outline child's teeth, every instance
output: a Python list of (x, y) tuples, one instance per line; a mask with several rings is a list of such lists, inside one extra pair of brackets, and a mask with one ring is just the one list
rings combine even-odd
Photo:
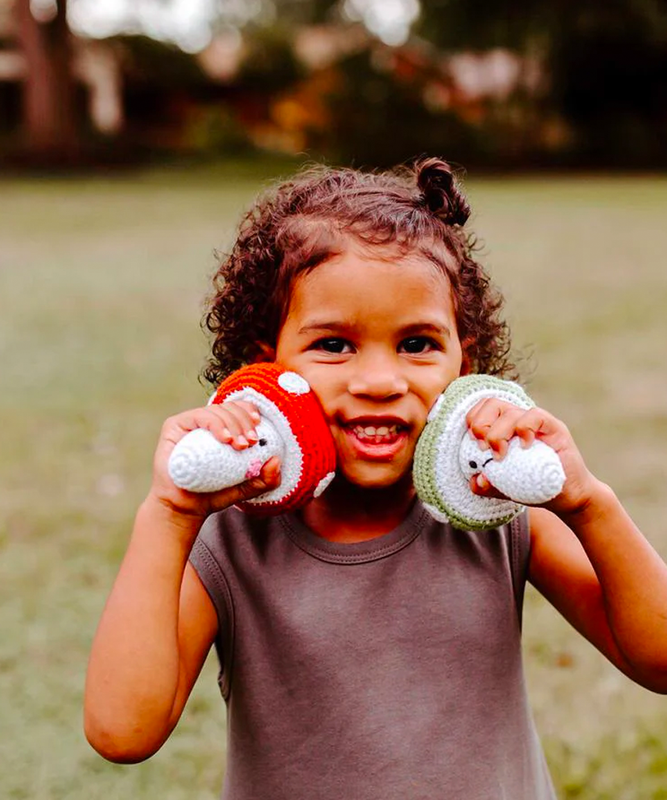
[(359, 436), (364, 436), (369, 438), (378, 437), (385, 437), (389, 435), (396, 435), (398, 431), (398, 426), (394, 423), (393, 425), (376, 427), (372, 426), (356, 426), (354, 429), (355, 434)]

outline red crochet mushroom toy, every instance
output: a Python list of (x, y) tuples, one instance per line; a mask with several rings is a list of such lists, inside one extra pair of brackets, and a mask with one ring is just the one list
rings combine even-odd
[(239, 507), (252, 514), (279, 514), (299, 508), (324, 491), (335, 475), (335, 446), (319, 402), (303, 377), (274, 363), (261, 363), (243, 367), (223, 381), (210, 403), (219, 403), (234, 400), (243, 400), (255, 404), (262, 418), (256, 427), (259, 442), (240, 452), (218, 441), (209, 431), (202, 429), (191, 431), (177, 443), (169, 459), (169, 473), (175, 484), (181, 488), (195, 492), (210, 492), (233, 486), (259, 474), (262, 466), (274, 454), (281, 460), (281, 483), (277, 488), (251, 500), (240, 503)]

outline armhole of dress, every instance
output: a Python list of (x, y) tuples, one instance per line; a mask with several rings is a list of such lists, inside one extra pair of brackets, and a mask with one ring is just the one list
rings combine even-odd
[(521, 628), (527, 569), (530, 547), (530, 537), (528, 515), (529, 511), (525, 510), (511, 520), (509, 527), (509, 537), (512, 580), (519, 624)]
[[(216, 647), (221, 669), (218, 682), (221, 693), (225, 701), (229, 697), (233, 664), (234, 643), (235, 635), (235, 621), (232, 595), (228, 583), (220, 566), (204, 541), (199, 538), (195, 542), (190, 557), (190, 561), (197, 572), (216, 609), (219, 629), (216, 638)], [(197, 568), (196, 561), (205, 566), (207, 575), (213, 586), (208, 586)]]

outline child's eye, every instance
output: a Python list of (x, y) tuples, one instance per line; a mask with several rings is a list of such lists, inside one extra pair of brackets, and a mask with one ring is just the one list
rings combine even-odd
[(350, 352), (350, 345), (345, 339), (334, 337), (323, 339), (316, 342), (314, 346), (316, 348), (330, 353), (341, 354)]
[(402, 341), (398, 348), (402, 351), (411, 354), (417, 354), (425, 352), (429, 352), (435, 349), (438, 349), (436, 343), (428, 337), (419, 336), (417, 337), (411, 337)]

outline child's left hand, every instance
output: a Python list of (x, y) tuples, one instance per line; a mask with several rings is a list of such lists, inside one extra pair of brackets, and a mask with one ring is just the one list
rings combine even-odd
[[(506, 455), (511, 437), (518, 437), (526, 448), (538, 439), (551, 447), (559, 455), (566, 477), (565, 483), (560, 494), (543, 506), (558, 514), (573, 513), (587, 505), (593, 493), (596, 481), (588, 469), (566, 425), (543, 409), (536, 407), (526, 410), (496, 398), (488, 398), (475, 405), (466, 416), (469, 431), (483, 450), (489, 449), (494, 458), (501, 459)], [(495, 489), (484, 475), (479, 474), (471, 478), (470, 487), (475, 494), (486, 497), (506, 497)]]

